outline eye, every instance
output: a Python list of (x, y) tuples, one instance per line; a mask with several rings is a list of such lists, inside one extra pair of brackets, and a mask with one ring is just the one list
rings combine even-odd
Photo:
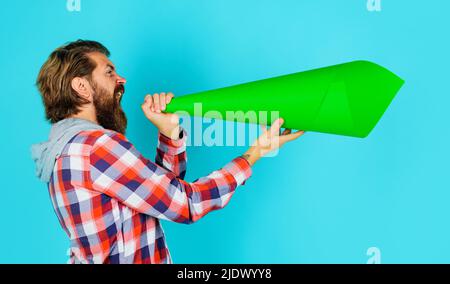
[(112, 76), (113, 72), (113, 70), (111, 70), (107, 71), (107, 73), (108, 75)]

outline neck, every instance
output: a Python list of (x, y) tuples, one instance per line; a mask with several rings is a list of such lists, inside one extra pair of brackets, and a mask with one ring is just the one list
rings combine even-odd
[(72, 118), (77, 118), (87, 120), (92, 122), (96, 124), (99, 124), (96, 116), (95, 109), (89, 108), (82, 108), (80, 112), (74, 115), (70, 116)]

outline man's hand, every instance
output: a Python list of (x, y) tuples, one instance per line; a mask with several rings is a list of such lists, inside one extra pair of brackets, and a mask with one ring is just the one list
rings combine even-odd
[(161, 113), (166, 109), (166, 105), (170, 103), (170, 102), (174, 96), (172, 93), (162, 93), (158, 94), (156, 93), (152, 96), (147, 94), (141, 107), (145, 115), (158, 129), (161, 133), (170, 138), (174, 140), (179, 140), (179, 133), (180, 129), (179, 124), (179, 116), (175, 114), (171, 113)]
[(255, 141), (247, 152), (243, 155), (244, 159), (245, 157), (251, 166), (258, 160), (262, 157), (274, 150), (281, 147), (287, 142), (292, 141), (298, 138), (304, 134), (304, 131), (298, 131), (294, 133), (291, 133), (291, 129), (285, 129), (281, 135), (279, 135), (281, 126), (284, 122), (284, 121), (281, 117), (274, 122), (269, 130), (264, 126), (261, 126), (263, 131), (259, 138)]

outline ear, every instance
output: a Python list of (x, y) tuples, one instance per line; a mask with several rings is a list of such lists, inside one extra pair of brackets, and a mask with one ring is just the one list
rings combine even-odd
[(84, 78), (78, 77), (74, 77), (71, 82), (71, 86), (81, 97), (90, 101), (92, 101), (92, 95), (93, 91), (90, 85), (88, 80)]

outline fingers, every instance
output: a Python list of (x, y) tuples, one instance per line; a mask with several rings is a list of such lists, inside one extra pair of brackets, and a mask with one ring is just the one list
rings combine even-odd
[(160, 113), (160, 102), (159, 95), (160, 94), (156, 93), (153, 95), (153, 99), (154, 109), (152, 111), (159, 113)]
[(163, 111), (166, 109), (166, 93), (161, 93), (160, 96), (160, 110)]
[(265, 133), (267, 131), (267, 127), (266, 126), (261, 124), (260, 127), (261, 125), (261, 133)]
[(306, 131), (297, 131), (297, 132), (289, 134), (284, 135), (280, 137), (281, 143), (283, 143), (294, 140), (302, 136), (305, 132)]
[(151, 106), (153, 102), (152, 97), (150, 94), (147, 94), (144, 99), (144, 103), (146, 103), (150, 106)]
[(152, 112), (154, 112), (155, 109), (153, 97), (152, 95), (147, 95), (146, 98), (148, 98), (149, 106), (149, 110)]
[(145, 101), (143, 102), (148, 104), (148, 108), (153, 112), (161, 113), (161, 111), (164, 111), (169, 103), (170, 103), (175, 94), (171, 93), (156, 93), (152, 95), (147, 95), (144, 100)]
[(271, 136), (279, 135), (279, 133), (281, 126), (284, 122), (285, 121), (281, 118), (277, 118), (279, 119), (275, 120), (271, 127), (269, 131)]
[(144, 107), (149, 110), (150, 110), (153, 105), (153, 103), (152, 96), (148, 94), (147, 94), (144, 99), (144, 101), (142, 105), (142, 107)]
[(153, 100), (151, 95), (146, 95), (144, 99), (144, 101), (141, 105), (142, 110), (143, 110), (146, 115), (151, 112), (151, 109), (153, 105)]

